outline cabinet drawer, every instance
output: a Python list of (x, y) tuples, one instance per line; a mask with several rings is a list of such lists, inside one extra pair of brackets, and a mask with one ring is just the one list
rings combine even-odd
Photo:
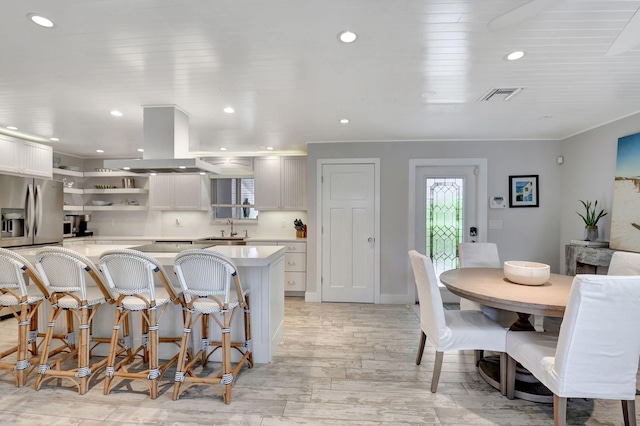
[(285, 276), (284, 289), (286, 291), (306, 291), (306, 272), (285, 272)]
[(284, 257), (285, 264), (284, 268), (286, 272), (292, 271), (297, 272), (302, 272), (306, 271), (306, 253), (286, 253)]
[(289, 253), (302, 252), (306, 252), (306, 243), (302, 242), (280, 242), (279, 245), (285, 246), (288, 254)]

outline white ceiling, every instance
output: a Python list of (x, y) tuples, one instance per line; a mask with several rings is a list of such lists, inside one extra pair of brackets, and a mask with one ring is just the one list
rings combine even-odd
[[(616, 56), (605, 56), (606, 51), (640, 6), (640, 1), (553, 0), (541, 13), (503, 30), (488, 31), (487, 22), (527, 1), (513, 0), (27, 0), (2, 2), (0, 17), (0, 127), (14, 125), (27, 134), (62, 139), (52, 145), (56, 151), (97, 158), (96, 149), (104, 149), (103, 157), (141, 157), (136, 149), (142, 147), (142, 105), (176, 104), (190, 115), (190, 149), (196, 156), (220, 155), (220, 147), (227, 147), (227, 154), (254, 155), (271, 146), (281, 153), (306, 151), (306, 141), (329, 141), (495, 139), (560, 139), (640, 111), (640, 47)], [(506, 102), (476, 102), (491, 89), (521, 87), (525, 89)], [(26, 18), (29, 12), (45, 15), (57, 24), (52, 30), (39, 27)], [(348, 28), (360, 36), (353, 44), (341, 44), (337, 34)], [(509, 63), (503, 57), (512, 50), (525, 50), (525, 58)], [(235, 107), (235, 115), (222, 112), (225, 106)], [(123, 117), (111, 117), (110, 110), (121, 110)], [(349, 118), (350, 124), (339, 124), (340, 118)]]

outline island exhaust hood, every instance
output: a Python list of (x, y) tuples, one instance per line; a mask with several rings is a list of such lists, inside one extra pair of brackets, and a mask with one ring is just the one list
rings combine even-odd
[(141, 173), (187, 173), (202, 172), (220, 174), (219, 168), (200, 159), (188, 157), (189, 133), (189, 122), (188, 115), (175, 105), (163, 105), (159, 106), (143, 106), (143, 126), (144, 130), (143, 143), (144, 150), (142, 159), (104, 160), (104, 168), (121, 169)]

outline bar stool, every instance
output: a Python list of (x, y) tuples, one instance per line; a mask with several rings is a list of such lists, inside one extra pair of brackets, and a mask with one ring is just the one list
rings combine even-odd
[[(33, 369), (32, 361), (37, 360), (38, 350), (37, 339), (38, 335), (37, 320), (38, 308), (48, 295), (48, 293), (37, 272), (30, 262), (16, 253), (9, 250), (0, 248), (0, 305), (10, 308), (11, 312), (18, 322), (18, 341), (17, 345), (0, 353), (0, 369), (8, 371), (15, 376), (16, 386), (20, 387), (24, 385), (28, 376)], [(25, 275), (32, 281), (36, 285), (28, 285)], [(15, 353), (15, 362), (6, 358)], [(29, 360), (29, 353), (33, 358)]]
[[(104, 386), (104, 395), (109, 394), (115, 385), (122, 380), (138, 380), (148, 387), (152, 400), (158, 396), (158, 380), (164, 373), (178, 358), (178, 353), (160, 366), (159, 362), (159, 343), (173, 343), (178, 347), (181, 337), (159, 337), (159, 322), (171, 302), (182, 305), (182, 299), (172, 285), (164, 269), (156, 259), (139, 251), (126, 249), (106, 250), (101, 256), (99, 263), (110, 289), (116, 300), (116, 312)], [(117, 340), (119, 328), (132, 312), (139, 312), (142, 320), (142, 344), (121, 359), (117, 359)], [(141, 357), (143, 363), (148, 363), (147, 369), (129, 372), (127, 365), (132, 363), (137, 356)], [(161, 282), (162, 286), (155, 287), (155, 278)], [(116, 377), (122, 379), (115, 381)]]
[[(251, 368), (253, 366), (250, 313), (247, 293), (243, 291), (235, 264), (231, 260), (219, 253), (209, 250), (184, 250), (177, 255), (174, 262), (174, 269), (183, 291), (186, 312), (180, 353), (174, 382), (173, 400), (177, 400), (182, 392), (193, 385), (209, 385), (222, 394), (225, 403), (231, 403), (231, 390), (236, 376), (245, 363)], [(197, 377), (191, 368), (199, 361), (204, 367), (216, 349), (221, 349), (222, 374), (211, 377)], [(244, 309), (244, 341), (234, 343), (231, 339), (231, 326), (234, 316), (238, 309)], [(195, 355), (190, 353), (190, 339), (191, 329), (201, 319), (201, 348)], [(209, 325), (211, 320), (221, 328), (221, 341), (209, 341)], [(239, 351), (241, 358), (233, 368), (231, 360), (231, 348)]]
[[(90, 364), (92, 349), (99, 344), (110, 342), (105, 338), (92, 337), (92, 321), (101, 306), (110, 301), (111, 297), (96, 266), (86, 257), (74, 251), (60, 247), (44, 247), (36, 252), (35, 266), (50, 294), (49, 298), (51, 309), (46, 333), (42, 346), (42, 352), (35, 387), (38, 391), (43, 382), (55, 378), (63, 378), (71, 380), (78, 388), (79, 394), (87, 393), (89, 377), (106, 363), (106, 359)], [(66, 318), (66, 334), (55, 334), (56, 321), (64, 311)], [(53, 348), (51, 344), (53, 339), (57, 339), (63, 343)], [(71, 369), (67, 365), (72, 358), (78, 358)], [(87, 275), (97, 286), (87, 286)], [(78, 332), (74, 332), (74, 322), (78, 322)]]

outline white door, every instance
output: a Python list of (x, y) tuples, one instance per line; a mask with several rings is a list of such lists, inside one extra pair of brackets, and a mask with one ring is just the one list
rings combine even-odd
[(376, 242), (375, 237), (375, 164), (322, 164), (322, 215), (321, 219), (322, 241), (322, 273), (321, 277), (322, 301), (374, 303), (375, 297)]
[(446, 270), (458, 267), (457, 245), (462, 242), (479, 242), (479, 231), (486, 232), (481, 227), (477, 212), (478, 201), (477, 197), (478, 181), (477, 177), (478, 167), (474, 165), (453, 165), (451, 166), (423, 166), (416, 169), (415, 217), (416, 221), (415, 245), (416, 250), (428, 256), (432, 259), (437, 276)]

